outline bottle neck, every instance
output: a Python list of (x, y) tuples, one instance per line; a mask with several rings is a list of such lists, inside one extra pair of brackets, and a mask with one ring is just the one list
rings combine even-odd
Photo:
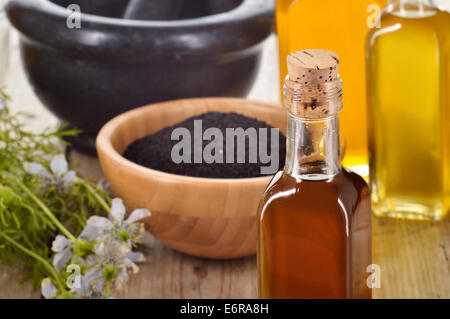
[(394, 6), (396, 8), (403, 8), (411, 6), (418, 8), (434, 7), (434, 1), (432, 0), (390, 0), (389, 4)]
[(396, 16), (403, 18), (423, 18), (431, 16), (437, 13), (437, 9), (433, 0), (391, 0), (386, 10), (386, 11)]
[(285, 168), (286, 173), (296, 178), (311, 180), (319, 180), (328, 179), (339, 173), (341, 169), (339, 141), (339, 123), (337, 114), (327, 118), (318, 120), (313, 120), (296, 117), (288, 113), (287, 134), (287, 150)]

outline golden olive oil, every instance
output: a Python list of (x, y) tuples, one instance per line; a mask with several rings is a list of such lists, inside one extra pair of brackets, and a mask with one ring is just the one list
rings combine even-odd
[(449, 76), (450, 26), (450, 15), (427, 5), (427, 1), (409, 1), (407, 6), (401, 1), (392, 1), (380, 18), (380, 28), (371, 29), (367, 39), (368, 53), (368, 94), (370, 173), (372, 192), (372, 205), (375, 215), (417, 219), (441, 220), (449, 209), (450, 191), (450, 106), (449, 102), (450, 84)]
[(277, 0), (276, 16), (279, 45), (281, 88), (284, 83), (284, 77), (287, 73), (286, 56), (291, 52), (303, 49), (322, 48), (336, 52), (343, 62), (340, 68), (340, 75), (344, 84), (344, 108), (340, 116), (342, 136), (345, 147), (344, 165), (367, 175), (367, 133), (366, 124), (365, 41), (369, 28), (375, 17), (388, 1), (385, 0)]

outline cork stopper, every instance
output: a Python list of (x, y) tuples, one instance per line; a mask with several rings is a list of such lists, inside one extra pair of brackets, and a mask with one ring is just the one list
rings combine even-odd
[(290, 54), (287, 58), (288, 73), (291, 80), (301, 83), (308, 84), (315, 84), (324, 83), (335, 80), (338, 74), (339, 60), (338, 55), (330, 51), (318, 49), (297, 51)]
[(342, 88), (341, 81), (338, 75), (339, 61), (338, 55), (331, 51), (316, 49), (309, 49), (292, 53), (287, 57), (288, 75), (285, 87), (285, 105), (293, 115), (305, 118), (318, 119), (330, 116), (339, 112), (342, 107)]

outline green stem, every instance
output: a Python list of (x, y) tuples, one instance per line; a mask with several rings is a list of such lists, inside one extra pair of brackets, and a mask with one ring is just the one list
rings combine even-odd
[(26, 192), (29, 196), (43, 211), (49, 218), (60, 230), (65, 236), (74, 242), (76, 239), (64, 226), (55, 216), (41, 200), (34, 195), (32, 191), (27, 188), (22, 182), (18, 181), (17, 182), (20, 188)]
[(64, 291), (64, 284), (58, 274), (52, 266), (42, 257), (30, 250), (13, 239), (7, 235), (3, 233), (4, 234), (0, 234), (0, 236), (2, 236), (8, 241), (19, 249), (40, 262), (45, 266), (52, 275), (54, 278), (61, 291)]
[(104, 209), (106, 212), (110, 213), (110, 208), (108, 204), (106, 202), (89, 184), (85, 183), (82, 184), (86, 187), (86, 188), (97, 200)]

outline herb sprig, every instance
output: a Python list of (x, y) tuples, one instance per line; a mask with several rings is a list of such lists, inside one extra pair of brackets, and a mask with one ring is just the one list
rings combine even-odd
[(62, 232), (58, 223), (71, 234), (78, 236), (85, 226), (88, 218), (93, 215), (107, 215), (111, 200), (109, 194), (88, 179), (76, 177), (76, 183), (67, 188), (58, 183), (49, 183), (46, 179), (29, 173), (26, 168), (27, 163), (37, 163), (51, 173), (51, 161), (54, 156), (61, 153), (61, 145), (65, 144), (61, 138), (78, 134), (76, 130), (67, 130), (63, 127), (55, 130), (49, 129), (41, 133), (35, 133), (24, 130), (23, 121), (28, 116), (23, 113), (12, 113), (8, 105), (9, 97), (0, 89), (0, 262), (11, 264), (23, 264), (25, 268), (23, 281), (30, 280), (36, 288), (40, 285), (43, 278), (48, 277), (53, 278), (56, 284), (60, 284), (60, 276), (54, 278), (52, 263), (52, 254), (51, 245), (57, 234)]

